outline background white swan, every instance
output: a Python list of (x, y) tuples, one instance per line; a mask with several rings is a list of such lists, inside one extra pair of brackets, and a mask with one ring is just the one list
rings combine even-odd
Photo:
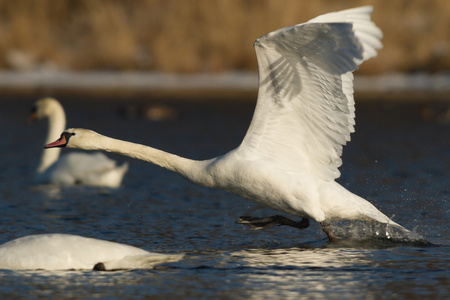
[[(410, 232), (392, 221), (366, 200), (350, 192), (334, 181), (340, 174), (337, 168), (342, 164), (341, 157), (343, 145), (350, 140), (350, 133), (354, 131), (355, 112), (353, 94), (353, 71), (364, 61), (376, 55), (378, 49), (382, 47), (380, 40), (382, 33), (370, 19), (373, 7), (367, 6), (323, 15), (302, 24), (277, 30), (263, 36), (254, 42), (259, 69), (259, 86), (257, 103), (251, 124), (240, 146), (222, 156), (204, 161), (196, 161), (184, 158), (149, 147), (106, 137), (89, 130), (79, 129), (67, 129), (59, 139), (45, 147), (63, 147), (111, 151), (153, 163), (178, 173), (192, 182), (207, 187), (222, 189), (282, 212), (307, 219), (312, 218), (321, 223), (329, 237), (333, 237), (329, 222), (345, 219), (374, 221), (389, 224), (405, 232)], [(240, 222), (259, 227), (269, 227), (278, 223), (304, 228), (308, 226), (307, 220), (291, 225), (282, 218), (276, 217), (260, 219), (246, 217)]]
[[(36, 172), (36, 181), (43, 183), (48, 183), (68, 185), (83, 184), (81, 185), (98, 186), (116, 188), (120, 186), (123, 178), (128, 169), (128, 163), (125, 163), (121, 166), (117, 166), (115, 161), (108, 158), (102, 153), (69, 153), (60, 157), (60, 149), (54, 149), (50, 151), (44, 151)], [(56, 100), (52, 98), (44, 98), (35, 102), (30, 119), (32, 121), (36, 119), (48, 119), (48, 130), (46, 140), (46, 144), (56, 139), (66, 127), (66, 119), (64, 110), (61, 104)]]
[(169, 255), (149, 252), (135, 247), (119, 243), (73, 235), (63, 234), (43, 234), (41, 235), (32, 235), (19, 238), (0, 245), (0, 269), (27, 270), (91, 270), (150, 269), (156, 265), (161, 263), (178, 261), (185, 255), (181, 254)]

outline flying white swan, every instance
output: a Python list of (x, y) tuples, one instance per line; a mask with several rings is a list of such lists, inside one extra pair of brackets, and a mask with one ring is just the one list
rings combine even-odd
[(106, 270), (133, 269), (150, 269), (159, 264), (178, 261), (185, 255), (181, 254), (162, 254), (149, 252), (132, 246), (108, 241), (74, 235), (62, 234), (43, 234), (41, 235), (32, 235), (19, 238), (0, 245), (0, 269), (25, 270)]
[(354, 131), (355, 112), (353, 94), (353, 72), (364, 61), (377, 55), (377, 49), (382, 47), (380, 40), (382, 33), (370, 19), (373, 8), (366, 6), (322, 15), (306, 23), (273, 31), (257, 39), (254, 44), (259, 68), (259, 86), (257, 103), (251, 124), (240, 146), (224, 155), (209, 160), (197, 161), (184, 158), (150, 147), (110, 138), (85, 129), (67, 129), (56, 142), (46, 145), (46, 148), (63, 147), (115, 152), (155, 164), (178, 173), (195, 184), (228, 191), (260, 204), (291, 215), (302, 217), (304, 221), (296, 222), (280, 216), (261, 218), (244, 217), (239, 222), (259, 228), (270, 227), (279, 223), (305, 229), (309, 223), (308, 218), (312, 218), (321, 223), (329, 237), (334, 238), (329, 223), (338, 220), (353, 220), (376, 221), (396, 227), (405, 232), (410, 232), (392, 221), (366, 200), (350, 192), (334, 181), (340, 176), (338, 168), (342, 163), (341, 157), (343, 145), (350, 140), (350, 133)]
[[(59, 158), (61, 149), (55, 149), (48, 151), (44, 151), (37, 169), (35, 178), (37, 182), (70, 185), (80, 184), (84, 185), (116, 188), (120, 186), (124, 175), (128, 169), (128, 163), (125, 163), (121, 166), (116, 166), (116, 162), (108, 158), (102, 153), (69, 153)], [(56, 100), (52, 98), (44, 98), (35, 102), (29, 121), (48, 118), (48, 130), (46, 140), (46, 144), (56, 139), (66, 127), (66, 120), (64, 110), (60, 103)]]

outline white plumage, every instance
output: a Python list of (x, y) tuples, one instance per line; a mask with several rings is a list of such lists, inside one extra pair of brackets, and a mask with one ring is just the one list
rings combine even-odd
[(103, 270), (136, 269), (151, 269), (156, 265), (161, 263), (178, 261), (183, 257), (183, 254), (174, 254), (174, 255), (154, 253), (150, 252), (131, 246), (114, 242), (73, 235), (63, 234), (44, 234), (40, 235), (33, 235), (22, 237), (0, 245), (0, 269), (25, 270), (90, 270), (94, 269)]
[(241, 145), (222, 156), (204, 161), (195, 161), (183, 158), (149, 147), (108, 138), (91, 131), (80, 129), (67, 129), (57, 142), (48, 145), (48, 147), (61, 146), (91, 150), (103, 150), (115, 152), (153, 163), (178, 173), (196, 184), (228, 191), (260, 204), (291, 215), (314, 219), (322, 224), (325, 231), (331, 237), (329, 222), (343, 219), (374, 221), (390, 224), (406, 232), (410, 232), (392, 221), (366, 200), (350, 192), (333, 180), (340, 176), (338, 168), (341, 164), (342, 149), (354, 130), (355, 112), (353, 94), (353, 72), (365, 60), (375, 56), (382, 45), (380, 41), (382, 33), (370, 19), (373, 7), (367, 6), (323, 15), (305, 23), (276, 30), (257, 39), (254, 44), (259, 68), (259, 87), (257, 104), (252, 121)]
[[(116, 188), (120, 186), (123, 178), (128, 169), (128, 164), (126, 163), (121, 166), (117, 166), (115, 161), (110, 159), (101, 153), (69, 153), (60, 157), (60, 149), (51, 149), (53, 150), (43, 152), (35, 177), (36, 181), (40, 183), (48, 183), (64, 185), (74, 185), (79, 184), (83, 185), (107, 187)], [(58, 101), (52, 98), (43, 98), (35, 102), (30, 120), (41, 119), (48, 119), (48, 130), (46, 139), (46, 143), (53, 141), (65, 129), (66, 121), (64, 109)]]

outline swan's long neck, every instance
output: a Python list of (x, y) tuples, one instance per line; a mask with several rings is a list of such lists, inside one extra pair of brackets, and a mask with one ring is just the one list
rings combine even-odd
[(105, 136), (99, 135), (95, 142), (82, 148), (86, 150), (102, 150), (116, 153), (151, 163), (167, 169), (177, 173), (194, 183), (204, 186), (211, 187), (213, 183), (213, 177), (209, 174), (208, 169), (209, 161), (198, 161), (185, 158), (160, 150), (147, 146), (111, 138)]
[[(48, 127), (47, 136), (45, 142), (47, 144), (57, 139), (64, 130), (66, 125), (66, 119), (64, 111), (62, 106), (58, 105), (53, 108), (51, 113), (48, 117)], [(48, 169), (51, 165), (57, 161), (59, 157), (61, 149), (59, 148), (54, 148), (52, 149), (44, 150), (39, 164), (37, 170), (38, 175)]]

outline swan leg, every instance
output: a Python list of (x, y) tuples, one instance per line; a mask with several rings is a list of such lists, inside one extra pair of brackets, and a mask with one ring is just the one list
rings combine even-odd
[(309, 219), (305, 218), (298, 222), (290, 219), (283, 216), (277, 215), (273, 215), (275, 216), (259, 218), (248, 216), (241, 216), (239, 220), (235, 222), (239, 224), (244, 224), (250, 227), (251, 230), (256, 230), (272, 228), (276, 225), (285, 225), (293, 227), (300, 229), (306, 229), (309, 225)]

